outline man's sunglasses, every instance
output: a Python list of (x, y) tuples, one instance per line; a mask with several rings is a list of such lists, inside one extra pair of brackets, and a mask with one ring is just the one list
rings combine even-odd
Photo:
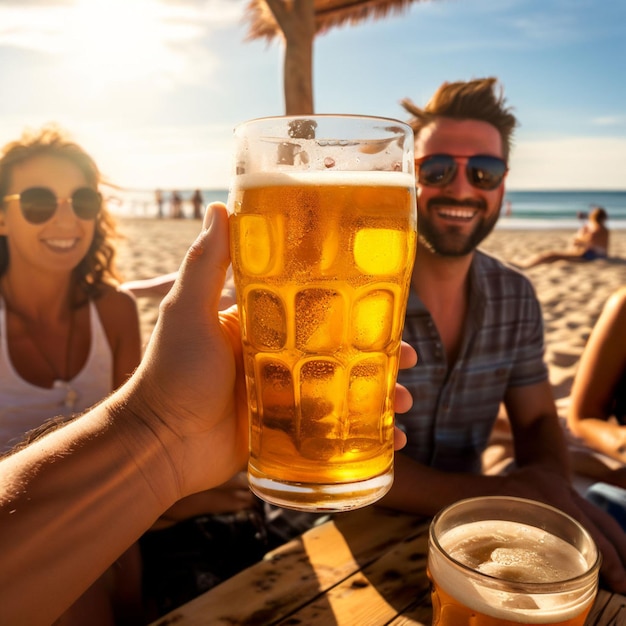
[[(19, 200), (23, 217), (31, 224), (41, 224), (51, 219), (63, 199), (57, 197), (53, 191), (47, 188), (39, 187), (31, 187), (18, 194), (12, 194), (4, 197), (4, 201)], [(75, 215), (81, 219), (86, 220), (94, 220), (102, 208), (102, 197), (100, 193), (88, 187), (82, 187), (75, 190), (70, 197), (65, 199), (70, 201)]]
[(508, 169), (506, 162), (500, 158), (488, 155), (477, 155), (469, 157), (460, 157), (447, 154), (433, 154), (415, 160), (418, 182), (423, 185), (437, 187), (442, 187), (451, 183), (457, 175), (458, 168), (457, 159), (466, 159), (465, 174), (469, 183), (476, 188), (483, 190), (494, 190), (501, 184)]

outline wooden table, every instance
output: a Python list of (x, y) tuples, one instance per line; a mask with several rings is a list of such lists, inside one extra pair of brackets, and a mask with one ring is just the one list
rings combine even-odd
[[(410, 626), (430, 626), (432, 617), (428, 580), (426, 576), (427, 545), (429, 520), (374, 507), (368, 507), (357, 511), (340, 514), (266, 555), (265, 559), (154, 622), (152, 626)], [(585, 626), (626, 626), (626, 597), (600, 590)]]

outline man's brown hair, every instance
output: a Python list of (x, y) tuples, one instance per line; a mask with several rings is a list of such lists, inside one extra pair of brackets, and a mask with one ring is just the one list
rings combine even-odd
[(458, 120), (475, 120), (487, 122), (497, 129), (501, 137), (504, 160), (508, 162), (511, 147), (513, 131), (517, 125), (517, 121), (510, 107), (507, 107), (502, 87), (497, 88), (498, 79), (492, 77), (468, 81), (446, 82), (441, 85), (423, 109), (416, 106), (410, 99), (406, 98), (401, 101), (401, 105), (413, 116), (408, 122), (413, 129), (416, 137), (422, 129), (437, 119), (443, 117)]

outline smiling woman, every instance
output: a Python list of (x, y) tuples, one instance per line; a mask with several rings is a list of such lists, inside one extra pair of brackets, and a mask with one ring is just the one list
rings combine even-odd
[[(50, 422), (68, 419), (97, 403), (125, 381), (138, 364), (141, 352), (138, 314), (133, 297), (119, 289), (115, 267), (114, 225), (98, 190), (100, 175), (97, 166), (88, 154), (56, 128), (49, 127), (33, 134), (27, 133), (4, 147), (0, 157), (0, 454), (9, 450), (32, 431), (48, 427)], [(88, 623), (108, 626), (113, 623), (104, 612), (95, 623), (92, 614), (95, 603), (133, 614), (138, 610), (140, 571), (138, 550), (135, 545), (122, 557), (124, 581), (112, 570), (114, 585), (126, 588), (124, 607), (114, 606), (109, 590), (109, 575), (99, 579), (65, 616), (64, 626)]]

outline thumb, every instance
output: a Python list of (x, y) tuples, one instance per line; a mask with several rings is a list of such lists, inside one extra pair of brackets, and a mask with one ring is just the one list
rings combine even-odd
[(219, 201), (208, 205), (205, 214), (201, 232), (188, 251), (181, 266), (179, 276), (174, 288), (173, 295), (176, 300), (182, 302), (188, 299), (196, 300), (201, 299), (205, 308), (210, 311), (217, 311), (218, 305), (225, 279), (228, 266), (230, 262), (228, 213), (225, 205)]

